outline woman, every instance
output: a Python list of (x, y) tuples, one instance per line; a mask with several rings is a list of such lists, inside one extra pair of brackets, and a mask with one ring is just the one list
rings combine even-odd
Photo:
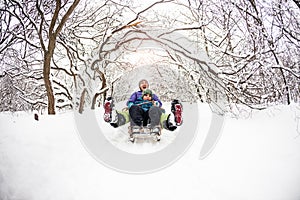
[(143, 126), (147, 125), (149, 118), (150, 122), (150, 126), (157, 126), (161, 122), (162, 127), (173, 132), (177, 127), (172, 124), (169, 120), (170, 115), (163, 113), (162, 103), (158, 96), (152, 93), (151, 97), (153, 102), (156, 106), (150, 106), (148, 112), (144, 117), (144, 114), (140, 111), (140, 107), (138, 105), (139, 101), (142, 101), (143, 91), (149, 88), (149, 84), (147, 80), (143, 79), (138, 82), (139, 90), (133, 93), (128, 100), (126, 104), (128, 108), (129, 112), (127, 111), (113, 111), (112, 100), (111, 98), (107, 99), (104, 105), (104, 109), (105, 111), (104, 116), (104, 120), (110, 123), (110, 125), (116, 128), (125, 124), (130, 121), (131, 125), (136, 126)]

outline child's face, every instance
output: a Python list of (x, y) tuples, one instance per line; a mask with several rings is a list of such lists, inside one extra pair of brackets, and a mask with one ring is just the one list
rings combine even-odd
[(151, 101), (152, 99), (152, 98), (150, 94), (146, 94), (143, 96), (143, 100), (146, 100)]

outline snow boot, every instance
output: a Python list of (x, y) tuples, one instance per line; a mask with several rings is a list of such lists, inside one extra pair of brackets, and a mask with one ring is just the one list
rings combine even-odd
[(151, 128), (150, 129), (150, 135), (155, 138), (152, 138), (156, 141), (160, 141), (161, 139), (161, 129), (160, 125), (156, 125), (158, 126), (155, 126)]
[(163, 128), (167, 129), (165, 130), (173, 131), (178, 127), (174, 125), (173, 124), (170, 120), (170, 113), (167, 118), (168, 119), (164, 121), (163, 124)]
[(120, 114), (115, 110), (112, 110), (111, 113), (110, 117), (111, 115), (110, 125), (115, 128), (119, 127), (119, 118), (121, 118)]
[(174, 120), (176, 125), (178, 126), (182, 125), (183, 121), (182, 116), (182, 105), (179, 101), (179, 100), (174, 99), (171, 103), (171, 111), (174, 115)]
[(105, 100), (104, 105), (104, 113), (103, 117), (105, 122), (111, 122), (112, 120), (112, 115), (113, 105), (113, 101), (112, 97), (109, 97)]
[(160, 134), (160, 126), (156, 126), (152, 128), (151, 127), (150, 133), (155, 135), (156, 134)]
[(135, 139), (136, 139), (134, 135), (139, 134), (143, 133), (142, 132), (142, 127), (138, 126), (130, 126), (128, 127), (129, 129), (129, 141), (133, 143), (134, 143)]
[(110, 124), (112, 127), (116, 128), (125, 124), (130, 121), (128, 120), (130, 119), (126, 120), (126, 113), (121, 111), (112, 110), (111, 119), (112, 117)]
[(140, 126), (132, 126), (130, 127), (131, 131), (131, 134), (138, 134), (142, 133), (142, 127)]

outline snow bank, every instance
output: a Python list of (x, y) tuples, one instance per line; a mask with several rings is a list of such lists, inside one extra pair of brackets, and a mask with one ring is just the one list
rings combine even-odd
[(63, 200), (70, 199), (74, 200), (119, 199), (190, 199), (239, 200), (243, 199), (268, 200), (300, 200), (300, 138), (297, 129), (299, 122), (299, 106), (277, 106), (264, 111), (255, 111), (249, 119), (236, 119), (226, 118), (222, 136), (213, 152), (205, 160), (198, 160), (200, 150), (209, 126), (211, 114), (208, 105), (199, 105), (199, 127), (197, 139), (183, 157), (171, 166), (161, 171), (155, 173), (142, 175), (130, 175), (117, 172), (101, 165), (84, 149), (76, 133), (72, 113), (60, 114), (56, 116), (40, 116), (40, 121), (35, 121), (32, 114), (13, 115), (5, 114), (0, 114), (0, 200), (18, 199), (27, 200)]

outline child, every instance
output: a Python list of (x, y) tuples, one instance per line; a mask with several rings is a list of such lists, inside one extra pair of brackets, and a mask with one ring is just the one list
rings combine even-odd
[(151, 90), (147, 88), (142, 91), (142, 95), (140, 96), (135, 96), (137, 97), (132, 99), (134, 99), (134, 101), (130, 101), (128, 102), (129, 112), (131, 120), (131, 125), (140, 126), (146, 126), (150, 118), (151, 123), (152, 127), (159, 124), (159, 120), (162, 113), (162, 112), (161, 108), (157, 107), (152, 107), (153, 105), (153, 94)]

